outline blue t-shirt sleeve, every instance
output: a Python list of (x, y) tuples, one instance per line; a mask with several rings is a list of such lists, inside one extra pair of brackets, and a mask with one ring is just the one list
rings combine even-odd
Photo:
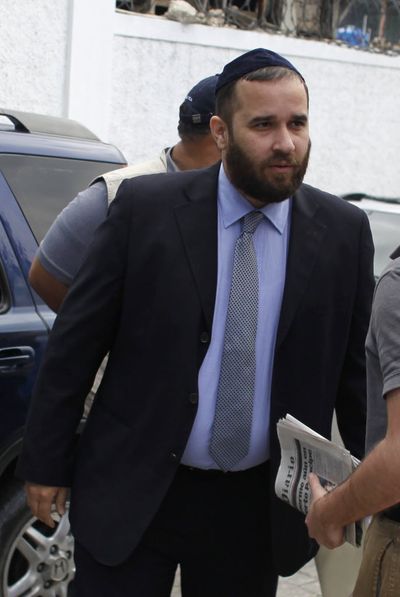
[(42, 266), (59, 281), (68, 286), (70, 285), (84, 259), (88, 247), (98, 226), (103, 222), (107, 215), (108, 208), (107, 189), (105, 183), (100, 180), (80, 193), (66, 206), (53, 223), (39, 247), (37, 256)]

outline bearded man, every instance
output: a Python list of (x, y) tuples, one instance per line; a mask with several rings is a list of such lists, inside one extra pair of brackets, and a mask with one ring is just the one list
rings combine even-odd
[[(209, 123), (223, 162), (201, 171), (151, 175), (123, 182), (107, 218), (96, 233), (88, 255), (63, 304), (54, 327), (36, 388), (18, 473), (27, 480), (28, 499), (34, 514), (50, 526), (52, 502), (63, 512), (67, 488), (71, 488), (70, 522), (76, 539), (77, 597), (164, 597), (169, 595), (178, 563), (180, 568), (183, 597), (274, 597), (279, 574), (291, 575), (316, 553), (316, 544), (308, 538), (303, 516), (275, 497), (273, 486), (280, 458), (275, 422), (288, 412), (328, 437), (334, 408), (346, 446), (360, 456), (364, 446), (365, 394), (364, 342), (367, 330), (373, 286), (372, 264), (373, 248), (367, 216), (347, 202), (302, 183), (309, 156), (308, 93), (304, 78), (286, 58), (262, 48), (243, 54), (225, 66), (216, 87), (216, 114)], [(93, 407), (76, 449), (75, 435), (86, 396), (102, 357), (109, 351), (109, 361)]]

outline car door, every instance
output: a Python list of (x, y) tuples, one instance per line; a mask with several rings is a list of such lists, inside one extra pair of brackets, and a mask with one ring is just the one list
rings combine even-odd
[(16, 434), (23, 426), (31, 394), (31, 390), (48, 337), (48, 326), (38, 314), (33, 295), (27, 283), (23, 262), (29, 262), (36, 246), (32, 233), (21, 213), (9, 188), (0, 173), (0, 413), (0, 447), (10, 440), (10, 429)]

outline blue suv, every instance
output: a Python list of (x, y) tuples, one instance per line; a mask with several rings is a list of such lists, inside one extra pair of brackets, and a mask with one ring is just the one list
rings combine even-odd
[(50, 328), (55, 316), (28, 284), (28, 272), (38, 244), (57, 215), (81, 189), (99, 174), (125, 165), (126, 160), (119, 150), (100, 141), (87, 129), (72, 120), (0, 109), (0, 547), (0, 597), (20, 597), (30, 595), (41, 597), (59, 597), (71, 595), (69, 584), (74, 575), (73, 544), (67, 519), (62, 521), (54, 532), (34, 519), (26, 506), (22, 483), (13, 476), (15, 464), (20, 450), (24, 425), (33, 385), (46, 344)]

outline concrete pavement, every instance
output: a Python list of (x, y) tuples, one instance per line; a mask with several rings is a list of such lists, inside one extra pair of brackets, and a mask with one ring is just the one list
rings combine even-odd
[[(290, 577), (280, 579), (278, 588), (277, 597), (321, 597), (321, 593), (315, 566), (314, 561), (311, 561), (298, 572), (294, 575)], [(181, 597), (179, 573), (178, 572), (175, 582), (171, 597)]]
[(293, 576), (285, 578), (280, 578), (278, 588), (277, 597), (321, 597), (321, 592), (314, 561), (312, 560)]

